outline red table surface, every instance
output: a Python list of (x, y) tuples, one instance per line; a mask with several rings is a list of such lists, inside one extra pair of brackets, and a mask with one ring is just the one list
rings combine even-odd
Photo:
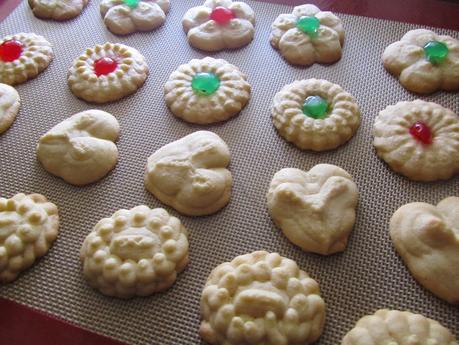
[[(45, 313), (2, 298), (0, 298), (0, 340), (2, 344), (13, 345), (121, 345), (123, 344), (112, 339), (83, 329)], [(290, 5), (299, 5), (305, 3), (314, 3), (323, 10), (327, 10), (344, 13), (431, 26), (459, 30), (459, 1), (423, 0), (313, 0), (262, 0), (266, 2)], [(0, 0), (0, 22), (8, 16), (22, 0)]]

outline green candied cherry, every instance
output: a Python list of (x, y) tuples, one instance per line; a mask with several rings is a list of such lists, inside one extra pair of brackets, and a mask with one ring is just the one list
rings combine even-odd
[(304, 16), (299, 19), (298, 20), (296, 24), (298, 29), (310, 36), (312, 38), (317, 37), (318, 33), (318, 30), (320, 26), (320, 22), (319, 19), (314, 16)]
[(195, 74), (192, 80), (191, 87), (195, 93), (200, 95), (207, 96), (211, 95), (217, 91), (220, 86), (220, 80), (215, 74), (203, 72)]
[(423, 47), (426, 58), (433, 64), (438, 64), (444, 61), (447, 56), (449, 51), (447, 45), (441, 42), (437, 41), (430, 41)]
[(140, 1), (141, 0), (123, 0), (124, 4), (125, 4), (131, 8), (135, 8), (139, 5)]
[(317, 119), (323, 119), (328, 116), (328, 111), (329, 105), (327, 101), (321, 97), (319, 96), (311, 96), (307, 97), (303, 105), (302, 110), (305, 115), (312, 118)]

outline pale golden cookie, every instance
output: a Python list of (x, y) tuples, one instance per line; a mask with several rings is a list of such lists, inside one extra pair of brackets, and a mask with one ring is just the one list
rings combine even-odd
[(20, 193), (9, 199), (4, 198), (0, 198), (0, 283), (7, 283), (15, 280), (22, 271), (32, 266), (36, 259), (45, 255), (58, 235), (59, 223), (58, 209), (54, 204), (47, 201), (45, 196), (38, 194), (33, 194), (27, 195)]
[(46, 19), (51, 19), (59, 21), (67, 20), (75, 17), (79, 15), (87, 4), (89, 0), (28, 0), (29, 5), (32, 10), (34, 15), (39, 18)]
[(208, 124), (227, 120), (240, 112), (243, 107), (247, 104), (250, 98), (251, 87), (247, 80), (247, 76), (244, 74), (235, 66), (222, 59), (216, 59), (209, 57), (200, 60), (196, 59), (191, 60), (188, 64), (181, 65), (177, 70), (172, 73), (165, 85), (165, 97), (166, 103), (174, 115), (188, 122), (200, 124)]
[(0, 134), (4, 132), (11, 126), (15, 119), (19, 111), (20, 105), (20, 99), (19, 95), (15, 89), (9, 85), (0, 83)]
[(448, 179), (459, 172), (459, 117), (450, 110), (437, 104), (420, 100), (409, 102), (400, 102), (385, 109), (376, 117), (373, 131), (374, 137), (374, 144), (377, 154), (395, 171), (415, 181), (431, 181)]
[(276, 253), (269, 253), (262, 250), (249, 254), (238, 256), (230, 262), (223, 263), (214, 269), (209, 276), (201, 297), (201, 318), (200, 335), (208, 343), (214, 345), (240, 345), (244, 344), (261, 345), (295, 345), (299, 344), (306, 345), (315, 342), (321, 335), (325, 321), (325, 303), (321, 297), (318, 283), (301, 270), (295, 262)]

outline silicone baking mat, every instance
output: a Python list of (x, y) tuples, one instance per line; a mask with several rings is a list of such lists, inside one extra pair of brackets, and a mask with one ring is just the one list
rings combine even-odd
[[(318, 344), (336, 344), (360, 317), (381, 308), (394, 308), (422, 313), (441, 322), (459, 336), (459, 309), (442, 302), (415, 282), (395, 252), (388, 235), (388, 220), (398, 207), (413, 200), (436, 203), (445, 197), (459, 193), (459, 177), (441, 183), (415, 183), (397, 175), (377, 158), (373, 148), (371, 131), (375, 115), (389, 104), (418, 98), (402, 88), (396, 79), (387, 74), (379, 60), (384, 47), (397, 40), (414, 25), (340, 14), (346, 28), (346, 40), (342, 60), (331, 66), (314, 65), (306, 69), (289, 66), (269, 44), (270, 25), (279, 13), (291, 13), (292, 7), (249, 1), (257, 16), (255, 41), (243, 49), (212, 54), (239, 66), (248, 76), (254, 91), (250, 102), (240, 115), (224, 123), (210, 126), (194, 126), (177, 119), (168, 111), (163, 100), (163, 85), (171, 72), (181, 64), (208, 55), (189, 47), (181, 27), (181, 18), (187, 9), (201, 4), (202, 0), (174, 0), (164, 26), (150, 33), (139, 33), (125, 37), (113, 36), (104, 26), (98, 10), (98, 1), (93, 1), (76, 20), (61, 23), (39, 20), (33, 16), (25, 1), (0, 25), (0, 36), (16, 32), (33, 32), (44, 35), (54, 44), (55, 58), (48, 69), (37, 78), (17, 87), (22, 99), (21, 111), (14, 125), (0, 137), (0, 195), (9, 197), (18, 192), (42, 193), (59, 206), (61, 221), (60, 234), (50, 252), (16, 281), (0, 288), (1, 296), (44, 310), (91, 330), (111, 336), (130, 344), (199, 344), (199, 301), (202, 287), (213, 267), (238, 255), (262, 249), (274, 251), (293, 259), (320, 283), (323, 297), (327, 303), (327, 324)], [(88, 287), (81, 273), (79, 251), (83, 240), (97, 222), (119, 209), (144, 204), (154, 207), (164, 206), (144, 189), (143, 178), (147, 157), (161, 146), (200, 129), (207, 129), (220, 135), (230, 147), (232, 158), (230, 167), (234, 180), (231, 203), (216, 215), (198, 218), (184, 217), (167, 207), (171, 213), (178, 216), (190, 231), (190, 264), (170, 290), (150, 297), (121, 300), (106, 297)], [(36, 160), (35, 149), (38, 138), (56, 124), (75, 113), (95, 107), (77, 99), (66, 86), (66, 73), (73, 60), (86, 48), (105, 41), (120, 42), (136, 48), (145, 55), (150, 67), (150, 75), (145, 85), (136, 94), (121, 101), (98, 107), (115, 115), (121, 123), (121, 136), (117, 144), (121, 157), (114, 171), (101, 181), (83, 188), (73, 187), (45, 172)], [(273, 224), (267, 212), (265, 196), (273, 173), (285, 167), (295, 167), (307, 170), (319, 163), (331, 163), (342, 167), (353, 175), (360, 191), (357, 221), (345, 253), (326, 257), (305, 253), (290, 243)], [(362, 110), (362, 124), (354, 138), (341, 148), (327, 153), (304, 152), (285, 142), (273, 128), (270, 112), (272, 98), (282, 86), (297, 79), (313, 77), (326, 79), (339, 84), (355, 96)], [(435, 101), (459, 113), (458, 94), (440, 92), (422, 99)], [(458, 32), (436, 29), (441, 33), (459, 37)]]

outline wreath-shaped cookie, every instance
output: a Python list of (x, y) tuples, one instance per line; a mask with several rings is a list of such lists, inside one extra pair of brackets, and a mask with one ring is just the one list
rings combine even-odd
[(17, 33), (19, 34), (9, 35), (3, 38), (0, 42), (0, 82), (10, 85), (20, 84), (30, 79), (35, 77), (47, 68), (53, 58), (53, 54), (52, 45), (42, 36), (31, 33)]
[(407, 89), (411, 91), (424, 94), (442, 90), (453, 91), (459, 89), (459, 40), (446, 35), (438, 35), (430, 30), (420, 29), (408, 31), (401, 40), (391, 44), (385, 50), (382, 57), (385, 68), (392, 74), (399, 78), (400, 83)]
[(272, 30), (270, 40), (272, 46), (280, 51), (283, 57), (292, 64), (299, 65), (310, 65), (316, 62), (323, 63), (333, 63), (341, 58), (342, 47), (344, 42), (344, 30), (340, 19), (332, 13), (327, 11), (322, 11), (314, 5), (306, 4), (294, 8), (292, 14), (283, 14), (279, 15), (272, 25)]
[(59, 21), (67, 20), (75, 17), (79, 15), (87, 4), (89, 0), (28, 0), (29, 5), (34, 15), (39, 18), (46, 19), (51, 19)]
[(19, 111), (20, 105), (20, 97), (17, 91), (13, 87), (6, 84), (0, 84), (0, 134), (4, 132), (11, 126), (15, 119)]
[(105, 24), (110, 31), (115, 34), (124, 35), (139, 31), (150, 31), (162, 25), (165, 21), (167, 13), (169, 9), (169, 0), (101, 0), (100, 5), (100, 12)]
[(227, 48), (232, 49), (241, 47), (251, 42), (253, 38), (254, 34), (255, 15), (250, 6), (243, 2), (234, 2), (231, 0), (206, 0), (202, 6), (194, 7), (188, 10), (185, 14), (182, 20), (183, 29), (187, 34), (188, 41), (193, 47), (207, 51), (219, 51)]
[(300, 148), (316, 151), (321, 151), (334, 149), (348, 141), (356, 132), (360, 124), (360, 110), (353, 96), (345, 91), (338, 85), (325, 80), (310, 79), (292, 82), (275, 95), (272, 108), (273, 123), (280, 135)]

